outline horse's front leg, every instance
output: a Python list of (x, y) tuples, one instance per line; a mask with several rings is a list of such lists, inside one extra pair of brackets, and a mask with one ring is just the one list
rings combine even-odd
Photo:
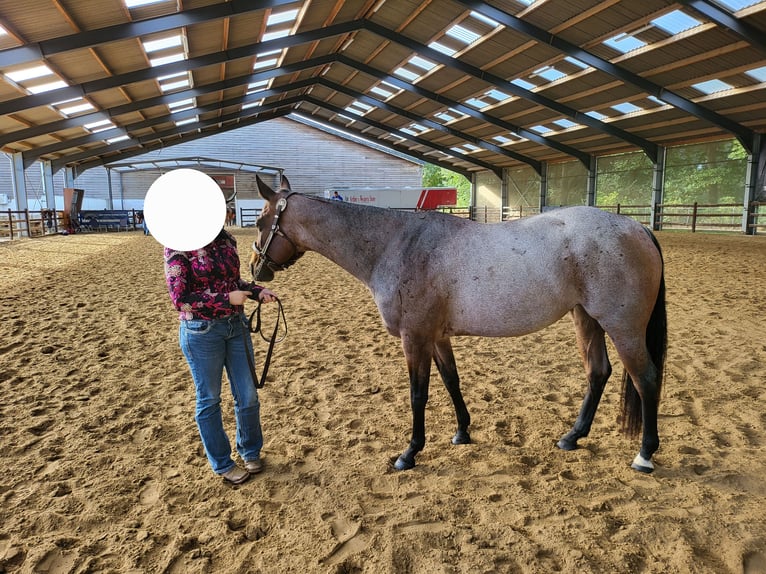
[(397, 470), (407, 470), (415, 467), (415, 456), (425, 447), (425, 410), (428, 399), (428, 394), (432, 348), (430, 344), (422, 341), (416, 342), (412, 336), (406, 335), (401, 338), (407, 362), (410, 382), (410, 400), (413, 420), (411, 441), (407, 449), (399, 456), (394, 465)]
[(457, 421), (457, 430), (452, 439), (452, 443), (456, 445), (461, 444), (470, 444), (471, 440), (468, 430), (470, 423), (470, 416), (460, 390), (459, 377), (452, 347), (449, 338), (435, 343), (434, 361), (441, 376), (445, 386), (452, 400), (455, 409)]

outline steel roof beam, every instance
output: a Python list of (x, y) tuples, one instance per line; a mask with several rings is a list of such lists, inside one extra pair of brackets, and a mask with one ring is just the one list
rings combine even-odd
[(373, 106), (396, 114), (437, 131), (462, 139), (484, 149), (530, 165), (539, 175), (541, 170), (541, 162), (513, 151), (505, 149), (486, 141), (421, 116), (347, 87), (328, 80), (321, 76), (316, 83), (349, 96)]
[(109, 119), (113, 117), (154, 106), (173, 103), (179, 101), (263, 80), (302, 71), (309, 68), (321, 66), (336, 61), (335, 55), (331, 54), (246, 75), (230, 78), (222, 81), (177, 91), (170, 94), (155, 97), (103, 109), (93, 112), (15, 131), (0, 135), (0, 147), (13, 142), (71, 128), (80, 127), (87, 123), (101, 119)]
[(370, 21), (365, 21), (365, 29), (391, 41), (406, 47), (416, 53), (435, 62), (457, 69), (471, 76), (508, 91), (517, 96), (553, 110), (571, 118), (576, 122), (583, 124), (627, 142), (642, 149), (655, 164), (658, 156), (658, 148), (657, 144), (610, 124), (601, 121), (586, 114), (541, 94), (520, 87), (499, 76), (492, 74), (472, 65), (447, 55), (409, 38)]
[(690, 7), (718, 25), (735, 33), (762, 52), (766, 53), (766, 37), (763, 32), (748, 24), (748, 23), (737, 18), (730, 12), (706, 0), (678, 0), (678, 2)]
[(50, 101), (62, 101), (79, 97), (84, 97), (98, 91), (122, 87), (129, 84), (150, 80), (211, 65), (215, 65), (242, 58), (252, 57), (262, 52), (286, 48), (360, 30), (363, 25), (363, 21), (351, 21), (264, 42), (250, 44), (233, 49), (216, 52), (197, 57), (99, 79), (68, 87), (0, 102), (0, 116), (37, 107), (50, 105)]
[[(546, 45), (550, 46), (622, 81), (632, 85), (663, 101), (696, 117), (707, 121), (735, 135), (748, 151), (752, 151), (754, 131), (714, 111), (699, 105), (679, 95), (674, 92), (624, 68), (616, 65), (549, 32), (530, 23), (491, 6), (485, 2), (477, 0), (457, 0), (471, 9), (483, 14), (511, 29), (526, 35)], [(689, 4), (708, 4), (703, 0), (683, 0)]]
[(576, 158), (589, 167), (590, 155), (566, 144), (561, 143), (544, 136), (483, 112), (479, 110), (413, 84), (342, 55), (338, 55), (337, 60), (350, 68), (357, 70), (402, 89), (412, 92), (425, 98), (450, 107), (477, 119), (514, 133), (537, 144), (554, 149)]
[(120, 40), (133, 38), (234, 16), (250, 12), (294, 3), (294, 0), (231, 0), (227, 2), (177, 12), (172, 14), (82, 32), (7, 49), (0, 51), (0, 67), (6, 67), (44, 59), (54, 55), (77, 49), (92, 47)]

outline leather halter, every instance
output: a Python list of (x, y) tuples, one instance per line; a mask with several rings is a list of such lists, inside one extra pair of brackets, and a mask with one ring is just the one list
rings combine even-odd
[[(288, 237), (284, 233), (279, 227), (279, 221), (280, 215), (287, 209), (287, 200), (290, 195), (297, 193), (293, 191), (287, 191), (286, 195), (277, 201), (275, 214), (271, 226), (269, 234), (262, 248), (259, 248), (256, 241), (253, 242), (252, 248), (258, 255), (259, 262), (252, 274), (254, 278), (259, 276), (261, 270), (264, 264), (273, 271), (284, 270), (294, 263), (302, 254), (298, 249), (294, 242)], [(279, 263), (275, 261), (268, 256), (268, 250), (272, 241), (275, 236), (279, 236), (288, 241), (293, 248), (293, 255), (287, 261)], [(279, 190), (279, 193), (287, 190)]]

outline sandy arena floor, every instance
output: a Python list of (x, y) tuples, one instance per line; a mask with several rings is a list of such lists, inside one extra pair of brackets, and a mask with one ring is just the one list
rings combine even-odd
[[(413, 471), (399, 473), (388, 466), (409, 441), (410, 421), (407, 375), (398, 340), (386, 335), (367, 289), (335, 265), (312, 252), (270, 285), (284, 300), (289, 328), (287, 340), (276, 348), (267, 386), (261, 392), (267, 470), (241, 487), (228, 487), (207, 468), (193, 418), (194, 387), (177, 343), (177, 319), (165, 290), (160, 245), (139, 232), (51, 237), (0, 244), (0, 458), (0, 572), (49, 573), (393, 573), (766, 573), (766, 238), (660, 232), (666, 259), (670, 340), (655, 474), (646, 477), (628, 468), (639, 444), (617, 433), (620, 366), (618, 361), (591, 433), (578, 451), (562, 452), (553, 446), (576, 417), (585, 383), (568, 318), (539, 333), (516, 339), (454, 339), (475, 445), (456, 447), (449, 444), (455, 426), (451, 402), (435, 374), (427, 414), (427, 445)], [(234, 230), (244, 254), (252, 239), (250, 230)], [(228, 429), (233, 427), (230, 395), (224, 397)], [(257, 340), (257, 359), (261, 364), (267, 344)]]

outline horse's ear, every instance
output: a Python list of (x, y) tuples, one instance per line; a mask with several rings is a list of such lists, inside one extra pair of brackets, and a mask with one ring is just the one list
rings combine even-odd
[(291, 187), (289, 181), (286, 176), (282, 175), (281, 180), (281, 186), (280, 184), (281, 189), (291, 191)]
[(267, 201), (271, 200), (275, 193), (266, 183), (262, 181), (260, 177), (256, 173), (256, 179), (259, 193), (262, 198)]

